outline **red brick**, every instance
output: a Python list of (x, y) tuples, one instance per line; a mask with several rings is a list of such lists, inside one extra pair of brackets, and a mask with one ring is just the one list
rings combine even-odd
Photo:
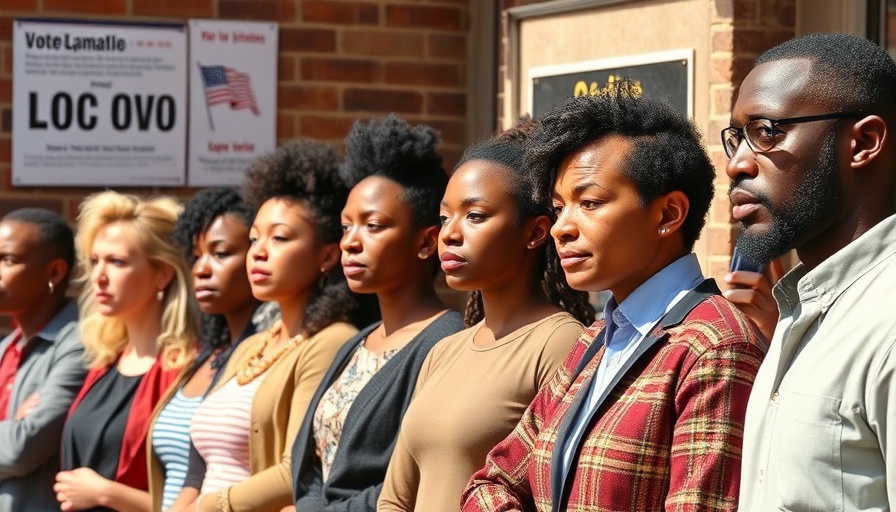
[(428, 105), (427, 112), (431, 114), (442, 115), (452, 115), (461, 117), (466, 115), (466, 93), (429, 93), (427, 97)]
[(409, 113), (418, 113), (422, 111), (423, 98), (421, 94), (413, 91), (380, 90), (368, 89), (346, 89), (344, 93), (344, 110), (351, 111), (386, 112)]
[(355, 120), (355, 117), (344, 118), (328, 116), (302, 116), (299, 123), (300, 127), (299, 132), (303, 136), (319, 139), (337, 139), (341, 140), (345, 138)]
[(715, 29), (711, 31), (711, 52), (730, 52), (734, 50), (734, 30), (729, 26)]
[(282, 55), (278, 57), (278, 81), (291, 81), (295, 80), (296, 74), (296, 60), (292, 57)]
[(3, 108), (0, 112), (0, 132), (7, 133), (11, 133), (12, 123), (12, 113), (10, 108)]
[(12, 39), (13, 28), (14, 18), (6, 16), (0, 16), (0, 41), (11, 41)]
[(732, 222), (730, 202), (726, 194), (717, 195), (717, 196), (710, 205), (710, 222), (715, 223), (730, 223)]
[(133, 0), (133, 14), (140, 15), (158, 16), (180, 18), (210, 18), (214, 16), (214, 9), (212, 0)]
[(428, 53), (430, 57), (447, 59), (465, 61), (467, 57), (467, 38), (465, 35), (431, 34), (428, 39), (429, 44)]
[(336, 38), (334, 30), (318, 29), (286, 28), (280, 28), (279, 37), (279, 49), (281, 52), (285, 51), (314, 52), (334, 52), (336, 48)]
[(789, 30), (749, 29), (735, 29), (733, 36), (733, 41), (734, 51), (740, 54), (750, 54), (757, 55), (793, 37), (793, 32)]
[(296, 12), (295, 3), (291, 1), (265, 0), (218, 0), (219, 4), (218, 12), (221, 19), (251, 20), (263, 20), (284, 21), (291, 22), (296, 20)]
[(304, 21), (332, 24), (369, 25), (376, 25), (379, 21), (379, 10), (377, 4), (368, 2), (334, 2), (330, 0), (305, 0), (302, 4), (302, 17)]
[(712, 254), (730, 254), (733, 240), (732, 226), (712, 226), (704, 229), (701, 238), (706, 236), (708, 250)]
[(384, 78), (387, 83), (410, 85), (423, 85), (444, 87), (460, 85), (460, 72), (457, 65), (449, 64), (428, 64), (417, 62), (386, 63)]
[(462, 13), (461, 9), (450, 7), (416, 6), (406, 5), (387, 5), (386, 10), (386, 25), (405, 28), (426, 28), (440, 30), (459, 30), (463, 29)]
[(380, 31), (346, 31), (341, 35), (343, 53), (350, 54), (376, 56), (387, 56), (391, 58), (400, 57), (423, 57), (424, 41), (422, 34)]
[(30, 208), (30, 207), (47, 209), (55, 212), (61, 214), (63, 213), (62, 201), (59, 199), (48, 199), (43, 195), (40, 196), (4, 196), (0, 202), (0, 217), (1, 217), (14, 210), (22, 208)]
[(760, 6), (760, 12), (758, 18), (764, 25), (768, 26), (789, 28), (791, 29), (795, 27), (796, 11), (795, 1), (791, 0), (763, 0)]
[(338, 110), (339, 103), (337, 90), (332, 87), (300, 86), (280, 86), (278, 89), (278, 108), (283, 109), (331, 110)]
[(345, 82), (357, 82), (368, 83), (378, 81), (380, 73), (380, 67), (377, 63), (367, 60), (316, 58), (302, 58), (301, 72), (302, 80)]
[(43, 11), (63, 11), (87, 13), (98, 14), (125, 14), (127, 6), (126, 0), (44, 0)]
[(711, 57), (711, 62), (709, 80), (710, 84), (728, 83), (740, 84), (745, 76), (753, 67), (754, 58), (750, 57), (737, 57), (733, 59), (726, 56)]
[(463, 153), (463, 149), (454, 147), (449, 147), (442, 145), (438, 148), (438, 152), (443, 158), (443, 167), (450, 176), (460, 159)]
[(454, 144), (462, 146), (467, 143), (467, 127), (465, 121), (429, 120), (408, 120), (414, 124), (428, 124), (439, 132), (441, 140), (448, 144)]
[(5, 103), (11, 103), (12, 97), (12, 80), (5, 78), (0, 78), (0, 102)]
[(731, 21), (738, 23), (753, 21), (757, 18), (759, 8), (757, 0), (714, 0), (711, 17), (711, 23)]
[(11, 138), (7, 137), (2, 137), (4, 138), (0, 138), (0, 162), (5, 163), (9, 163), (11, 160)]
[[(3, 49), (2, 56), (2, 72), (8, 74), (12, 74), (12, 60), (13, 60), (11, 47)], [(1, 19), (0, 23), (2, 23)]]
[(37, 7), (37, 0), (4, 0), (3, 7), (4, 10), (12, 11), (16, 11), (35, 10)]
[(732, 109), (734, 101), (734, 92), (733, 87), (727, 87), (720, 85), (715, 85), (710, 88), (711, 100), (711, 110), (710, 115), (729, 115)]
[(277, 126), (276, 131), (278, 139), (287, 138), (285, 139), (295, 138), (296, 134), (295, 124), (295, 117), (290, 114), (277, 114)]

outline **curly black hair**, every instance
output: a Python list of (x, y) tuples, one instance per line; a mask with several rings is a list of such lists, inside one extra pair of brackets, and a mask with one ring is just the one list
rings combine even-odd
[[(512, 178), (504, 181), (511, 189), (507, 191), (513, 198), (518, 208), (517, 221), (521, 225), (525, 220), (543, 215), (548, 216), (552, 221), (557, 219), (551, 207), (550, 197), (539, 200), (532, 195), (533, 182), (531, 176), (526, 170), (524, 158), (530, 135), (537, 127), (538, 121), (526, 117), (521, 119), (518, 125), (472, 146), (466, 150), (456, 166), (455, 170), (465, 163), (474, 160), (482, 160), (498, 164), (506, 168)], [(549, 241), (542, 246), (539, 269), (544, 290), (549, 299), (556, 305), (567, 311), (583, 324), (588, 325), (594, 322), (595, 312), (589, 301), (588, 293), (574, 290), (568, 284), (553, 242)], [(484, 318), (481, 293), (473, 290), (469, 297), (465, 312), (464, 319), (467, 326), (472, 326)]]
[[(308, 209), (316, 223), (316, 235), (322, 244), (338, 243), (342, 235), (340, 215), (350, 189), (339, 174), (338, 155), (332, 147), (323, 143), (305, 140), (285, 144), (274, 151), (258, 158), (248, 168), (242, 190), (243, 199), (256, 209), (269, 200), (275, 198), (293, 201)], [(323, 287), (314, 290), (305, 310), (302, 328), (307, 336), (312, 336), (336, 321), (348, 321), (360, 326), (369, 324), (375, 316), (368, 307), (360, 308), (358, 296), (349, 290), (341, 267), (338, 263), (328, 273)]]
[(787, 59), (805, 59), (812, 62), (811, 75), (802, 94), (820, 102), (836, 113), (849, 111), (881, 115), (891, 123), (896, 115), (896, 63), (884, 48), (867, 39), (855, 35), (834, 33), (819, 33), (792, 39), (769, 50), (759, 56), (755, 62), (756, 66), (769, 62)]
[[(245, 224), (247, 228), (251, 226), (256, 212), (244, 203), (237, 190), (232, 188), (212, 188), (198, 192), (187, 204), (177, 220), (172, 236), (177, 244), (181, 247), (190, 266), (195, 265), (196, 257), (194, 253), (196, 237), (207, 230), (214, 220), (225, 214), (232, 214)], [(214, 315), (201, 313), (201, 346), (196, 362), (202, 362), (215, 353), (212, 367), (217, 369), (226, 361), (234, 347), (224, 315)]]
[(540, 120), (540, 127), (532, 135), (526, 155), (526, 164), (533, 179), (535, 195), (541, 200), (551, 199), (557, 172), (563, 159), (595, 141), (613, 134), (625, 137), (632, 141), (631, 148), (621, 171), (634, 184), (642, 204), (645, 208), (653, 199), (675, 190), (683, 192), (689, 199), (690, 208), (681, 228), (684, 244), (689, 251), (701, 233), (714, 191), (715, 170), (704, 149), (701, 136), (686, 116), (665, 100), (642, 96), (629, 78), (618, 81), (598, 95), (571, 98), (547, 112)]
[(448, 177), (442, 166), (442, 158), (435, 150), (439, 134), (428, 125), (411, 126), (393, 113), (380, 120), (372, 119), (366, 122), (356, 121), (345, 140), (346, 160), (342, 167), (342, 175), (351, 188), (365, 178), (371, 176), (381, 176), (397, 183), (404, 189), (402, 200), (411, 206), (414, 215), (415, 227), (439, 226), (439, 206), (448, 182)]

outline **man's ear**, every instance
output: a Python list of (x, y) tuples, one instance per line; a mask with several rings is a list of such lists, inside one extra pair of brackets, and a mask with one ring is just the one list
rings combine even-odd
[(52, 282), (54, 287), (58, 288), (65, 279), (69, 270), (69, 266), (67, 262), (59, 257), (50, 261), (47, 266), (48, 280)]
[(652, 207), (657, 209), (659, 220), (657, 230), (661, 237), (669, 236), (679, 230), (687, 217), (689, 210), (689, 199), (682, 191), (674, 190), (654, 199)]
[(875, 115), (870, 115), (862, 119), (853, 125), (851, 132), (852, 140), (851, 149), (852, 153), (851, 166), (854, 169), (862, 168), (868, 165), (882, 153), (888, 134), (886, 122), (880, 117)]

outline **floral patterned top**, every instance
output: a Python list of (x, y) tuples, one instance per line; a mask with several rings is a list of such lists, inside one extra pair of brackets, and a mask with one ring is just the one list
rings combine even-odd
[(313, 428), (317, 454), (321, 461), (323, 481), (327, 480), (338, 446), (345, 420), (351, 406), (360, 392), (372, 378), (400, 349), (396, 349), (380, 353), (370, 352), (362, 343), (357, 349), (343, 372), (322, 397), (314, 413)]

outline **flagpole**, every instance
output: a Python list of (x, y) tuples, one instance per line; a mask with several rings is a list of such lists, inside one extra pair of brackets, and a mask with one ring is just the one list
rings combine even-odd
[(201, 62), (200, 64), (197, 60), (197, 64), (203, 84), (203, 95), (205, 100), (208, 119), (212, 132), (215, 130), (213, 120), (211, 114), (210, 107), (208, 103), (208, 99), (207, 86), (202, 69)]

